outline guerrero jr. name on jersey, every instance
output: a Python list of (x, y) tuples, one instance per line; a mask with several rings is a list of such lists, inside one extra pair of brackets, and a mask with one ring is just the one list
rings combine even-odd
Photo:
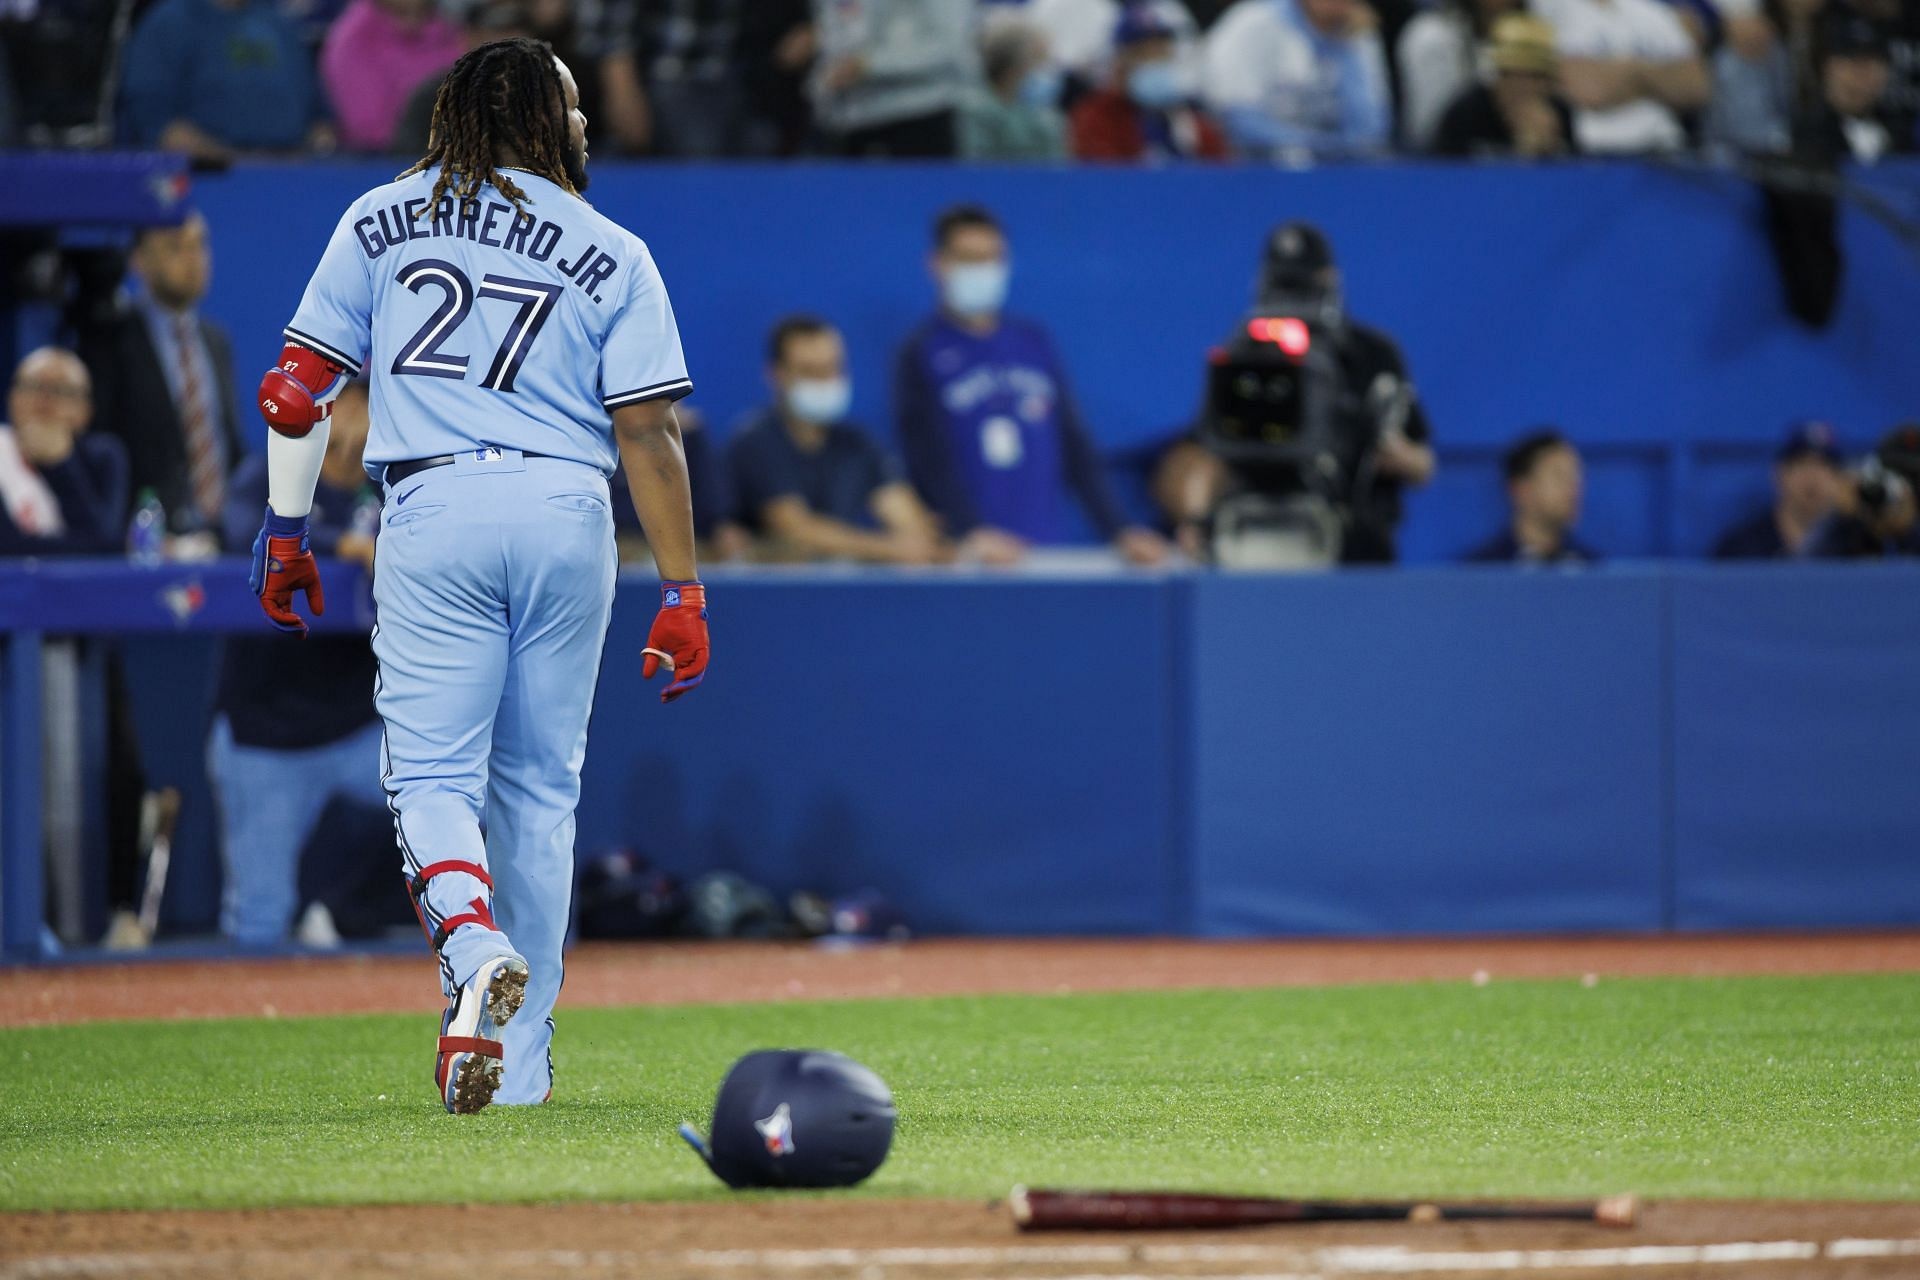
[(597, 303), (603, 300), (598, 288), (619, 269), (619, 262), (592, 243), (568, 260), (561, 250), (562, 230), (557, 224), (498, 201), (465, 200), (456, 213), (452, 196), (444, 196), (434, 206), (431, 216), (426, 215), (428, 199), (416, 199), (392, 205), (356, 220), (353, 229), (369, 261), (410, 240), (456, 236), (544, 263), (560, 254), (556, 268)]

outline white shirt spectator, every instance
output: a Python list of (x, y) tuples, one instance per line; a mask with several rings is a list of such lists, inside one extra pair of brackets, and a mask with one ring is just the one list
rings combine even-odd
[(1343, 35), (1329, 36), (1312, 25), (1301, 8), (1308, 0), (1240, 0), (1218, 20), (1206, 38), (1203, 83), (1208, 102), (1222, 120), (1235, 147), (1243, 154), (1281, 156), (1299, 152), (1336, 155), (1379, 151), (1389, 143), (1390, 124), (1385, 60), (1377, 32), (1368, 24)]
[[(817, 121), (830, 133), (845, 133), (961, 108), (979, 91), (979, 59), (974, 7), (951, 0), (813, 0), (818, 56), (810, 83)], [(862, 71), (856, 80), (838, 87), (831, 81), (834, 68), (856, 60)]]
[[(1535, 0), (1534, 11), (1554, 27), (1560, 56), (1571, 59), (1673, 61), (1696, 58), (1698, 52), (1688, 31), (1670, 6), (1657, 0)], [(1677, 150), (1686, 144), (1686, 135), (1678, 115), (1668, 106), (1652, 98), (1641, 98), (1602, 110), (1577, 110), (1574, 129), (1582, 149), (1590, 153), (1628, 153)]]
[(1412, 149), (1427, 150), (1442, 115), (1455, 99), (1479, 81), (1481, 69), (1478, 44), (1469, 18), (1462, 10), (1453, 7), (1423, 11), (1411, 19), (1401, 31), (1396, 50), (1400, 76), (1400, 120), (1403, 138)]

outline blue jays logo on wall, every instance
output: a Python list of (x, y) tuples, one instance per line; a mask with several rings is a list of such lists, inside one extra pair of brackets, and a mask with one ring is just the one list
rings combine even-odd
[(167, 587), (160, 592), (160, 600), (173, 618), (177, 626), (183, 627), (204, 607), (206, 598), (204, 589), (197, 579), (183, 583), (176, 583)]
[(189, 180), (185, 173), (156, 175), (148, 179), (148, 187), (157, 204), (164, 210), (171, 210), (187, 197), (189, 190)]
[(756, 1130), (760, 1133), (769, 1153), (776, 1157), (791, 1154), (794, 1150), (794, 1144), (789, 1104), (781, 1103), (769, 1117), (754, 1122)]

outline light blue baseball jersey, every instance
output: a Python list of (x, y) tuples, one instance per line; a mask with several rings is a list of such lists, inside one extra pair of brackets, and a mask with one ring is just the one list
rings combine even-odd
[(581, 462), (612, 474), (617, 458), (609, 410), (655, 398), (678, 399), (692, 390), (667, 290), (644, 242), (542, 176), (515, 169), (511, 176), (527, 195), (520, 212), (488, 184), (474, 201), (431, 200), (437, 170), (412, 175), (365, 193), (341, 218), (285, 335), (371, 377), (371, 428), (364, 458), (372, 474), (385, 464), (448, 455), (492, 445)]

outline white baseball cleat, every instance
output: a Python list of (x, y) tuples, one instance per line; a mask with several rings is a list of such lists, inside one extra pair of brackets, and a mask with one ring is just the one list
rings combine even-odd
[(497, 1032), (517, 1014), (524, 999), (529, 975), (527, 963), (516, 955), (502, 955), (483, 962), (471, 978), (455, 992), (443, 1017), (437, 1057), (436, 1080), (448, 1112), (471, 1115), (487, 1107), (500, 1087), (504, 1054)]

